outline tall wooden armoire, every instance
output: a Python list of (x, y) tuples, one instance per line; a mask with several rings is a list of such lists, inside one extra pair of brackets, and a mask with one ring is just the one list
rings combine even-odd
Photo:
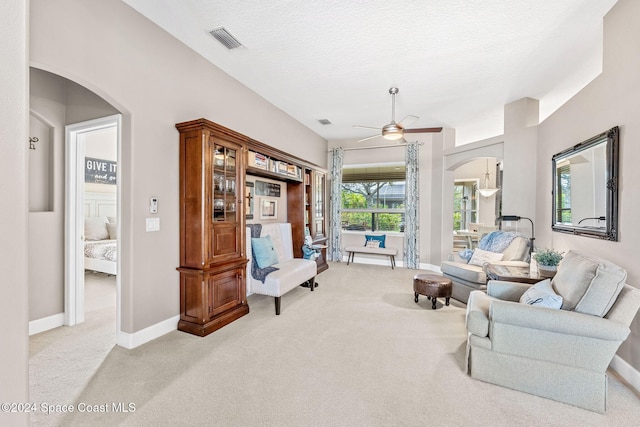
[(247, 262), (245, 255), (245, 224), (243, 195), (245, 184), (245, 152), (243, 136), (204, 118), (175, 125), (180, 133), (180, 267), (180, 318), (177, 329), (203, 337), (250, 312), (246, 296), (245, 270)]

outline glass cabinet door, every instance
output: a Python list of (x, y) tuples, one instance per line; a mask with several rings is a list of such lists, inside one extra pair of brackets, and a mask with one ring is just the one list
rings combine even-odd
[(325, 190), (325, 178), (324, 174), (315, 174), (315, 187), (314, 191), (315, 201), (315, 213), (314, 217), (315, 223), (315, 237), (325, 236), (324, 224), (324, 220), (325, 202), (324, 198)]
[(236, 167), (237, 151), (221, 145), (216, 144), (213, 153), (213, 193), (214, 197), (213, 204), (213, 222), (223, 221), (232, 222), (237, 222), (237, 210), (236, 201), (237, 203), (236, 186), (237, 180)]

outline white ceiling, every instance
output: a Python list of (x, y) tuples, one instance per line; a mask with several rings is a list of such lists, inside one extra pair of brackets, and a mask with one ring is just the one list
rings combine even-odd
[[(421, 117), (410, 128), (443, 126), (455, 128), (458, 144), (501, 134), (503, 126), (503, 105), (524, 97), (541, 99), (541, 120), (547, 116), (600, 73), (602, 62), (602, 18), (618, 0), (317, 0), (313, 1), (277, 0), (123, 0), (239, 81), (326, 139), (352, 139), (373, 135), (372, 131), (352, 128), (354, 124), (381, 127), (391, 121), (391, 97), (387, 91), (394, 85), (400, 89), (396, 99), (396, 122), (409, 114)], [(222, 25), (244, 45), (240, 48), (228, 51), (207, 32)], [(329, 119), (333, 124), (323, 127), (318, 119)]]

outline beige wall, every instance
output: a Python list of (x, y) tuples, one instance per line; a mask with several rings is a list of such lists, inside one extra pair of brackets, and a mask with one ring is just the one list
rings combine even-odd
[[(640, 13), (640, 2), (633, 0), (620, 0), (607, 16), (604, 23), (604, 56), (603, 73), (542, 123), (538, 128), (536, 220), (537, 246), (554, 248), (562, 251), (577, 249), (608, 259), (624, 267), (628, 272), (628, 283), (640, 288), (640, 265), (637, 260), (640, 231), (638, 220), (640, 213), (640, 198), (638, 194), (640, 146), (640, 58), (640, 28), (636, 20)], [(551, 159), (552, 155), (617, 125), (621, 130), (620, 138), (619, 225), (619, 242), (612, 242), (560, 233), (551, 231)], [(636, 369), (640, 371), (640, 321), (636, 315), (630, 337), (617, 353)]]
[[(265, 143), (322, 166), (326, 164), (326, 141), (215, 67), (119, 0), (62, 0), (58, 1), (32, 0), (31, 5), (31, 65), (68, 78), (95, 92), (123, 114), (121, 161), (120, 167), (122, 202), (121, 292), (122, 306), (121, 331), (131, 334), (176, 316), (179, 312), (178, 274), (175, 269), (179, 261), (178, 226), (178, 134), (175, 123), (204, 117)], [(159, 197), (160, 207), (161, 231), (152, 233), (144, 232), (150, 196)], [(67, 119), (76, 121), (83, 112), (92, 110), (81, 105), (84, 97), (79, 94), (73, 107), (67, 110)]]
[[(29, 122), (28, 117), (28, 11), (26, 2), (0, 2), (0, 38), (2, 45), (0, 56), (2, 67), (0, 114), (0, 143), (2, 147), (2, 157), (0, 171), (0, 198), (2, 205), (0, 211), (2, 243), (0, 247), (0, 258), (2, 265), (0, 277), (0, 339), (2, 350), (0, 354), (0, 402), (29, 402), (28, 383), (28, 330), (27, 245), (26, 239), (28, 202), (26, 178)], [(29, 418), (27, 413), (0, 413), (0, 425), (28, 426)]]

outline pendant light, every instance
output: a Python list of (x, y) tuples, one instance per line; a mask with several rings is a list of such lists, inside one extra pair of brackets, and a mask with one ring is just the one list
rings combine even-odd
[(493, 196), (500, 189), (496, 188), (491, 188), (490, 185), (490, 174), (488, 168), (488, 157), (487, 159), (487, 164), (486, 171), (484, 175), (484, 184), (483, 188), (480, 188), (479, 191), (482, 196), (487, 198)]

